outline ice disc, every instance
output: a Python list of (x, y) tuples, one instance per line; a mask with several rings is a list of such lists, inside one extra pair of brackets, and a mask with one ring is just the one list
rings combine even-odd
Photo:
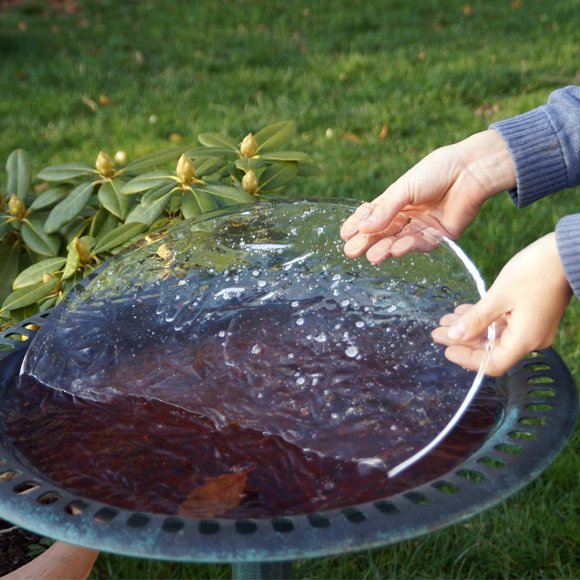
[(280, 438), (303, 453), (358, 464), (360, 469), (379, 469), (391, 473), (433, 441), (450, 422), (482, 377), (448, 362), (430, 337), (440, 318), (461, 303), (478, 301), (483, 287), (475, 269), (455, 245), (436, 235), (419, 251), (372, 266), (364, 257), (354, 260), (345, 257), (338, 228), (356, 207), (354, 202), (330, 200), (296, 200), (262, 203), (217, 211), (152, 234), (116, 256), (82, 282), (52, 313), (35, 338), (22, 365), (21, 376), (83, 400), (114, 407), (120, 399), (135, 398), (169, 405), (204, 418), (217, 432), (235, 427)]

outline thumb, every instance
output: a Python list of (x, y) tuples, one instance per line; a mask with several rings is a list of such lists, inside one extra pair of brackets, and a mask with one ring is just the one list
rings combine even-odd
[(505, 313), (503, 309), (495, 302), (490, 298), (488, 294), (472, 307), (448, 328), (448, 338), (454, 342), (464, 342), (472, 340), (482, 335), (492, 323)]

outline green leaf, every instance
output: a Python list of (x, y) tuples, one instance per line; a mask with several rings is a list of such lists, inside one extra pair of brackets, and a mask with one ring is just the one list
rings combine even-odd
[(302, 152), (294, 151), (281, 151), (279, 152), (267, 153), (259, 156), (263, 159), (270, 161), (310, 161), (310, 156)]
[(274, 164), (266, 168), (259, 178), (259, 190), (270, 190), (285, 184), (287, 183), (296, 177), (298, 173), (298, 166), (297, 162), (287, 162)]
[(236, 180), (241, 184), (241, 182), (244, 176), (244, 171), (243, 171), (236, 166), (235, 162), (231, 161), (230, 161), (227, 166), (229, 174)]
[(55, 258), (50, 258), (37, 263), (27, 268), (18, 275), (14, 281), (12, 286), (14, 290), (42, 282), (44, 277), (45, 272), (53, 274), (61, 268), (66, 262), (66, 258), (57, 257)]
[(66, 294), (75, 287), (78, 283), (82, 281), (83, 277), (82, 273), (77, 270), (74, 274), (63, 283), (63, 293)]
[(256, 200), (248, 193), (241, 189), (229, 186), (207, 183), (198, 188), (195, 188), (203, 192), (219, 198), (224, 205), (231, 205), (241, 203), (254, 203)]
[(238, 142), (229, 136), (219, 133), (203, 133), (198, 135), (198, 139), (203, 146), (210, 148), (225, 148), (228, 152), (235, 151), (237, 152), (239, 146)]
[(181, 206), (183, 196), (181, 192), (176, 192), (178, 193), (173, 193), (173, 194), (170, 200), (169, 207), (169, 212), (174, 215)]
[(78, 252), (74, 246), (69, 248), (69, 249), (65, 267), (63, 273), (62, 280), (66, 280), (72, 277), (77, 271), (80, 264), (80, 257)]
[(58, 235), (48, 234), (44, 232), (43, 228), (45, 224), (40, 220), (32, 218), (28, 218), (23, 222), (21, 230), (22, 238), (27, 247), (39, 254), (49, 256), (56, 256), (60, 248), (61, 241)]
[(89, 235), (86, 236), (83, 236), (79, 238), (87, 247), (90, 250), (96, 245), (97, 239)]
[(183, 198), (181, 206), (183, 215), (186, 219), (218, 208), (218, 205), (214, 198), (197, 189), (193, 189), (195, 190), (186, 192)]
[(132, 223), (126, 223), (116, 228), (101, 238), (93, 251), (94, 255), (116, 247), (124, 243), (145, 230), (147, 226), (140, 222), (136, 222)]
[(196, 171), (196, 177), (199, 178), (214, 173), (222, 167), (223, 167), (224, 163), (222, 158), (213, 156), (208, 157), (201, 157), (195, 160), (194, 164)]
[(292, 139), (296, 132), (296, 127), (294, 121), (284, 121), (266, 127), (253, 136), (258, 144), (258, 151), (261, 155), (262, 152), (270, 151), (284, 145)]
[(322, 169), (313, 163), (309, 161), (298, 161), (298, 176), (302, 176), (305, 177), (318, 175), (324, 172)]
[(30, 209), (35, 210), (39, 210), (44, 209), (58, 202), (68, 194), (71, 190), (71, 184), (63, 183), (54, 186), (48, 189), (35, 199), (33, 203), (30, 205)]
[(76, 187), (69, 195), (55, 206), (51, 211), (44, 226), (44, 231), (49, 234), (56, 232), (66, 224), (73, 220), (81, 211), (91, 196), (94, 185), (92, 182), (84, 182)]
[(230, 155), (233, 153), (237, 153), (237, 148), (235, 151), (230, 147), (211, 147), (209, 152), (207, 147), (196, 147), (189, 150), (185, 152), (186, 156), (193, 160), (203, 157), (207, 156), (208, 153), (210, 153), (215, 156), (218, 155)]
[(80, 238), (86, 230), (90, 225), (90, 220), (78, 217), (75, 218), (68, 224), (59, 230), (59, 233), (65, 240), (67, 248), (70, 243), (75, 237)]
[(166, 182), (175, 175), (169, 171), (156, 170), (156, 171), (149, 172), (138, 176), (125, 184), (121, 188), (121, 193), (125, 195), (145, 191), (157, 186), (161, 185)]
[(159, 165), (178, 159), (180, 156), (191, 148), (190, 146), (176, 146), (146, 155), (131, 162), (121, 171), (124, 172), (131, 172)]
[(40, 312), (39, 306), (37, 302), (29, 305), (18, 309), (14, 309), (10, 311), (10, 315), (14, 323), (18, 324), (35, 315)]
[(54, 279), (47, 282), (44, 282), (19, 289), (11, 293), (5, 300), (2, 306), (2, 310), (11, 311), (36, 303), (53, 291), (59, 281), (58, 279)]
[[(103, 239), (102, 238), (112, 231), (118, 226), (120, 222), (116, 217), (111, 214), (107, 212), (107, 218), (101, 229), (99, 231), (98, 235), (94, 236), (97, 240)], [(90, 236), (90, 231), (89, 234)]]
[(30, 186), (32, 177), (32, 162), (28, 153), (22, 149), (17, 149), (10, 154), (7, 160), (6, 166), (6, 170), (8, 174), (7, 191), (10, 194), (15, 194), (23, 200)]
[(259, 158), (241, 158), (234, 162), (235, 167), (241, 170), (246, 173), (250, 170), (258, 169), (264, 166), (263, 159)]
[(83, 163), (67, 163), (59, 165), (51, 166), (42, 169), (37, 175), (38, 178), (46, 181), (52, 182), (63, 181), (86, 175), (99, 175), (97, 170), (90, 165)]
[(42, 303), (39, 308), (40, 312), (43, 312), (54, 306), (56, 304), (58, 297), (54, 296), (42, 302)]
[(163, 196), (151, 202), (146, 207), (142, 204), (136, 206), (127, 217), (125, 224), (139, 222), (146, 225), (148, 227), (160, 216), (169, 202), (172, 196), (171, 191)]
[(96, 238), (104, 225), (109, 216), (113, 216), (104, 208), (100, 208), (92, 219), (91, 224), (89, 231), (89, 235)]
[(125, 182), (120, 179), (112, 179), (114, 180), (106, 181), (100, 188), (98, 194), (98, 198), (101, 203), (108, 211), (122, 220), (124, 219), (134, 202), (134, 198), (121, 193), (121, 189)]
[(12, 291), (12, 284), (18, 273), (20, 251), (18, 245), (9, 245), (5, 243), (0, 244), (0, 302), (3, 302)]
[(153, 202), (159, 199), (172, 191), (177, 185), (173, 182), (169, 182), (158, 186), (153, 188), (143, 195), (141, 200), (141, 204), (145, 207), (149, 206)]

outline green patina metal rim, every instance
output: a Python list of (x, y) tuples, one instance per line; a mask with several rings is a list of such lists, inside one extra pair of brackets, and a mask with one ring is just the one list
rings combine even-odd
[[(0, 517), (39, 534), (81, 546), (122, 555), (185, 562), (232, 563), (273, 562), (329, 556), (383, 546), (407, 540), (465, 519), (498, 503), (525, 486), (549, 466), (564, 446), (572, 432), (578, 413), (578, 394), (571, 374), (554, 349), (544, 349), (534, 358), (524, 359), (514, 366), (503, 379), (508, 392), (506, 411), (496, 428), (478, 451), (443, 476), (383, 500), (310, 515), (239, 521), (222, 519), (208, 520), (172, 517), (122, 510), (72, 494), (22, 465), (11, 449), (0, 441)], [(43, 312), (0, 334), (0, 389), (4, 390), (19, 369), (21, 361), (36, 331), (25, 327), (33, 324), (41, 326), (48, 314)], [(519, 455), (506, 452), (509, 445), (521, 448)], [(39, 486), (26, 493), (19, 492), (28, 484)]]

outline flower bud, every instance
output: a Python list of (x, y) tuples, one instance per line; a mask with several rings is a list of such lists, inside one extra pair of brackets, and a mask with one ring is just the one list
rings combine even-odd
[(249, 133), (243, 140), (240, 145), (240, 152), (242, 156), (246, 158), (250, 158), (254, 156), (257, 152), (258, 146), (256, 141), (252, 133)]
[(52, 274), (48, 272), (44, 272), (43, 278), (43, 282), (45, 283), (55, 279), (56, 277)]
[(97, 170), (103, 177), (108, 178), (113, 176), (115, 171), (115, 166), (113, 160), (104, 152), (100, 151), (96, 161), (95, 166)]
[(74, 247), (79, 255), (80, 264), (85, 264), (88, 262), (90, 255), (89, 249), (88, 248), (83, 241), (75, 237), (73, 241)]
[(25, 212), (25, 207), (24, 203), (21, 198), (14, 194), (13, 194), (10, 199), (8, 203), (9, 210), (12, 215), (19, 218), (23, 216)]
[(244, 176), (242, 180), (242, 187), (247, 193), (253, 194), (257, 191), (259, 186), (257, 177), (253, 171), (249, 170)]
[(191, 160), (183, 153), (177, 164), (176, 173), (179, 179), (183, 184), (187, 185), (192, 183), (195, 177), (195, 168)]

